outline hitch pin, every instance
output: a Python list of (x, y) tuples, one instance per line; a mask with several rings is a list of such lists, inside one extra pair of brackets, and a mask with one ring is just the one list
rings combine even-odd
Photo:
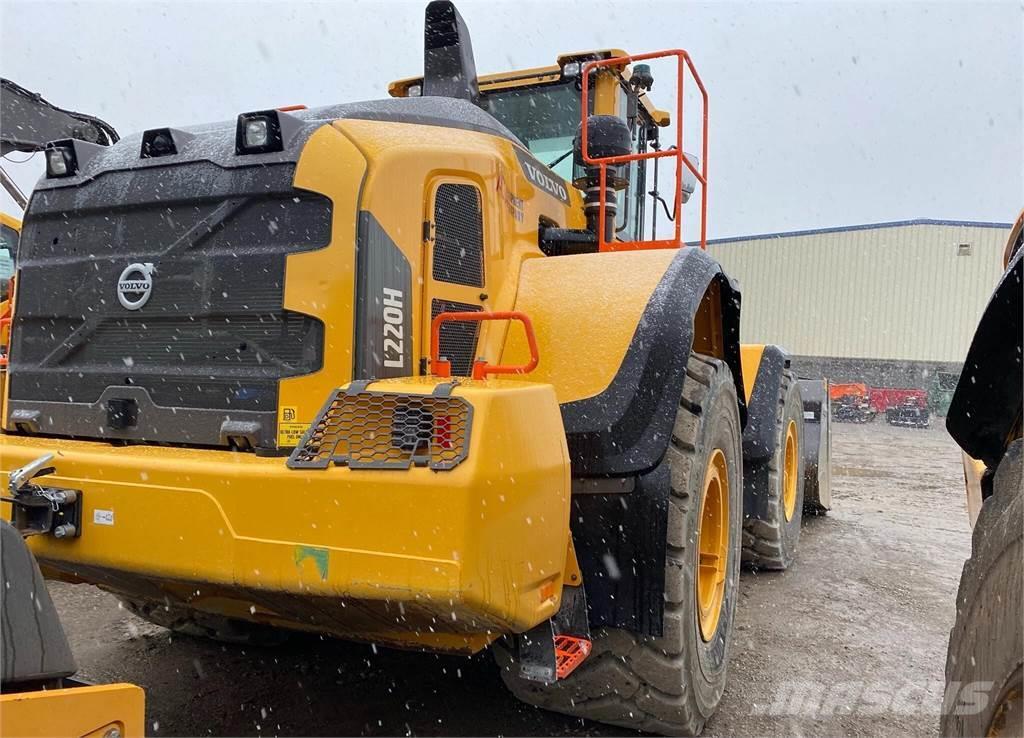
[(61, 505), (74, 503), (77, 498), (77, 494), (72, 490), (65, 491), (61, 490), (40, 489), (38, 492), (39, 495), (50, 502), (51, 509), (55, 512), (58, 512)]

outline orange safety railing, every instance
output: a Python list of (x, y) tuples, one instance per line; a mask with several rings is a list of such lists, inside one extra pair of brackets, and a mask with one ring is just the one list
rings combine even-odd
[(430, 372), (436, 376), (443, 377), (451, 377), (451, 362), (440, 357), (440, 327), (444, 322), (453, 321), (478, 322), (494, 320), (517, 320), (523, 324), (531, 356), (530, 361), (524, 365), (505, 365), (491, 364), (479, 359), (474, 361), (472, 371), (472, 379), (485, 379), (488, 374), (524, 374), (533, 371), (539, 363), (539, 351), (531, 321), (525, 313), (514, 311), (506, 311), (482, 312), (442, 312), (433, 319), (431, 326)]
[[(678, 49), (592, 61), (585, 64), (582, 71), (582, 152), (585, 163), (598, 166), (600, 170), (600, 197), (598, 227), (598, 244), (601, 251), (665, 248), (677, 248), (685, 245), (682, 239), (682, 190), (684, 165), (694, 175), (701, 186), (701, 217), (700, 244), (702, 249), (706, 249), (707, 215), (708, 103), (707, 91), (687, 52)], [(590, 157), (587, 136), (587, 117), (589, 113), (589, 76), (592, 71), (604, 67), (622, 67), (629, 63), (675, 56), (678, 61), (677, 97), (675, 122), (676, 132), (674, 148), (610, 157)], [(676, 159), (675, 211), (674, 238), (631, 241), (607, 241), (606, 236), (606, 195), (607, 167), (616, 165), (670, 157)], [(684, 78), (688, 68), (703, 98), (702, 156), (699, 171), (684, 154), (683, 142), (684, 118)]]

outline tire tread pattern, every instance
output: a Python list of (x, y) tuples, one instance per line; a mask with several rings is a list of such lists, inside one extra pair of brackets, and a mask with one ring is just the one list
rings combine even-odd
[[(745, 521), (743, 535), (743, 562), (755, 568), (770, 570), (785, 570), (792, 564), (792, 554), (787, 552), (786, 539), (786, 526), (793, 521), (786, 521), (781, 499), (785, 441), (787, 405), (791, 400), (791, 392), (799, 387), (795, 374), (790, 371), (783, 371), (776, 414), (776, 451), (767, 461), (768, 488), (771, 495), (768, 519), (751, 518)], [(798, 435), (801, 446), (799, 450), (798, 489), (794, 517), (801, 518), (804, 506), (803, 493), (805, 483), (802, 456), (803, 431)], [(798, 396), (797, 403), (801, 414), (803, 409)], [(797, 423), (802, 428), (802, 414)]]

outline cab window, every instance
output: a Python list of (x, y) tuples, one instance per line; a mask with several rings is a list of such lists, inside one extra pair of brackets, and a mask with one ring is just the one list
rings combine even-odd
[(572, 156), (573, 140), (580, 122), (580, 93), (572, 79), (561, 83), (489, 92), (481, 95), (482, 107), (515, 134), (538, 160), (552, 168), (555, 173), (567, 180), (572, 180)]
[[(481, 94), (482, 107), (515, 134), (538, 160), (547, 165), (558, 175), (569, 181), (573, 180), (573, 141), (580, 122), (581, 95), (574, 79), (559, 83), (488, 92)], [(617, 194), (619, 204), (615, 238), (624, 241), (636, 241), (642, 238), (644, 219), (646, 168), (644, 162), (630, 163), (629, 186)], [(616, 113), (630, 126), (634, 153), (647, 151), (647, 134), (652, 123), (642, 105), (638, 105), (634, 115), (630, 119), (629, 90), (624, 80), (619, 80), (620, 87)]]

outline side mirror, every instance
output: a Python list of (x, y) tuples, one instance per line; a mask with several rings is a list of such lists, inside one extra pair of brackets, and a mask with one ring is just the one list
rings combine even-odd
[[(616, 116), (608, 115), (592, 115), (587, 118), (587, 140), (588, 154), (591, 159), (624, 156), (632, 153), (632, 143), (629, 129), (625, 122)], [(578, 128), (573, 144), (574, 158), (574, 185), (582, 190), (597, 184), (598, 168), (596, 164), (589, 164), (584, 160), (582, 145), (582, 123)], [(613, 189), (623, 189), (628, 185), (627, 164), (608, 166), (607, 177), (607, 185)]]

